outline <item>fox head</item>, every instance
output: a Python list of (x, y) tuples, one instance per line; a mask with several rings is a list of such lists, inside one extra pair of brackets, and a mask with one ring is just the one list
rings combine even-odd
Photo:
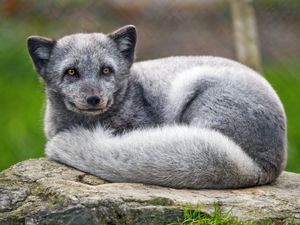
[(27, 41), (28, 50), (37, 73), (41, 76), (46, 88), (47, 92), (54, 94), (60, 99), (68, 110), (81, 114), (92, 116), (101, 114), (107, 111), (114, 104), (114, 100), (119, 90), (123, 87), (134, 59), (134, 53), (136, 41), (136, 30), (134, 26), (128, 25), (117, 30), (109, 34), (96, 33), (86, 34), (75, 34), (67, 36), (57, 40), (36, 36), (30, 36)]

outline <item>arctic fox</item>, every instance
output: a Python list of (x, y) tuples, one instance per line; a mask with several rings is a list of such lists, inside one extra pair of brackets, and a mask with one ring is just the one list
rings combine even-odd
[(135, 182), (165, 186), (175, 188), (238, 188), (266, 184), (275, 180), (283, 169), (286, 161), (286, 119), (284, 110), (279, 98), (268, 82), (261, 76), (249, 68), (234, 61), (218, 57), (200, 56), (178, 56), (133, 63), (134, 59), (136, 39), (136, 28), (129, 24), (109, 34), (97, 33), (69, 35), (57, 40), (36, 36), (28, 37), (28, 49), (37, 72), (44, 82), (47, 99), (45, 118), (45, 132), (48, 139), (45, 152), (49, 158), (66, 164), (112, 182)]

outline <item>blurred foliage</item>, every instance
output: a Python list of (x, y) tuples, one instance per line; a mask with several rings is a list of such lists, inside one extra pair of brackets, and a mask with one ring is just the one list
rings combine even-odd
[(284, 63), (280, 62), (264, 65), (265, 75), (267, 79), (272, 85), (277, 92), (281, 99), (283, 103), (287, 115), (288, 131), (288, 159), (287, 170), (290, 171), (300, 172), (300, 132), (300, 116), (299, 118), (300, 108), (299, 100), (300, 94), (300, 59), (295, 60), (291, 60)]
[(288, 12), (291, 13), (291, 12), (296, 14), (299, 16), (300, 5), (300, 1), (296, 0), (253, 0), (254, 4), (259, 6), (260, 7), (271, 7), (278, 10), (283, 11), (283, 10)]
[[(174, 17), (177, 9), (173, 7), (168, 8), (168, 15), (149, 9), (145, 10), (143, 19), (138, 13), (137, 9), (132, 11), (124, 8), (107, 7), (107, 1), (99, 1), (94, 5), (90, 4), (82, 5), (82, 0), (72, 1), (52, 1), (48, 2), (32, 0), (33, 4), (23, 1), (29, 7), (22, 7), (21, 11), (15, 12), (17, 6), (12, 6), (11, 13), (14, 15), (2, 15), (0, 10), (0, 141), (0, 171), (17, 162), (25, 159), (43, 156), (43, 151), (45, 140), (43, 133), (43, 107), (44, 97), (42, 85), (31, 64), (26, 47), (26, 39), (29, 35), (34, 34), (56, 37), (69, 33), (84, 31), (97, 31), (101, 30), (108, 31), (128, 23), (133, 23), (138, 26), (140, 38), (139, 52), (140, 58), (159, 57), (174, 54), (210, 54), (230, 57), (234, 56), (232, 41), (228, 11), (224, 10), (218, 14), (208, 14), (212, 10), (208, 8), (202, 9), (206, 14), (191, 16), (190, 10), (181, 14), (182, 17)], [(285, 107), (288, 120), (288, 140), (289, 154), (287, 170), (291, 171), (300, 172), (300, 106), (299, 102), (300, 92), (300, 57), (299, 46), (291, 40), (298, 40), (287, 32), (289, 31), (300, 32), (295, 29), (297, 22), (289, 30), (285, 30), (286, 24), (278, 24), (275, 28), (279, 29), (284, 38), (278, 38), (278, 31), (265, 29), (270, 22), (267, 20), (266, 27), (262, 22), (259, 28), (263, 36), (261, 40), (264, 59), (267, 59), (264, 68), (266, 77), (277, 91)], [(261, 2), (262, 7), (289, 10), (286, 8), (291, 7), (294, 17), (297, 18), (296, 8), (300, 6), (300, 1), (292, 0), (283, 1), (286, 6), (282, 6), (282, 0), (275, 0), (269, 1), (257, 0), (255, 5), (258, 9)], [(201, 36), (197, 44), (189, 41)], [(221, 26), (217, 24), (214, 17), (221, 21)], [(283, 43), (284, 47), (278, 48)], [(199, 29), (194, 28), (199, 25)], [(259, 15), (264, 13), (258, 12)]]
[(0, 23), (0, 30), (6, 32), (1, 32), (0, 41), (0, 100), (1, 104), (0, 115), (0, 122), (1, 126), (0, 135), (0, 170), (5, 168), (17, 162), (28, 158), (42, 156), (44, 141), (42, 130), (42, 113), (41, 111), (43, 99), (43, 94), (42, 89), (37, 77), (32, 68), (32, 66), (26, 50), (25, 39), (22, 27), (17, 27), (21, 24), (15, 24), (14, 21), (6, 21), (6, 23)]

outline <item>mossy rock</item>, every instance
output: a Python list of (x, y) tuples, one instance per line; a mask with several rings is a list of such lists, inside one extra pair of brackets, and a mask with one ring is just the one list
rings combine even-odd
[(218, 204), (223, 211), (231, 210), (233, 215), (244, 221), (272, 221), (291, 220), (295, 222), (300, 222), (300, 174), (285, 172), (273, 184), (252, 188), (229, 190), (181, 190), (149, 185), (124, 183), (109, 183), (93, 176), (47, 159), (39, 159), (29, 160), (19, 163), (0, 173), (0, 224), (7, 225), (25, 224), (32, 225), (38, 224), (73, 225), (80, 224), (129, 225), (133, 224), (154, 225), (166, 224), (183, 217), (183, 208), (188, 206), (192, 208), (201, 205), (201, 211), (205, 214), (212, 214), (214, 205)]

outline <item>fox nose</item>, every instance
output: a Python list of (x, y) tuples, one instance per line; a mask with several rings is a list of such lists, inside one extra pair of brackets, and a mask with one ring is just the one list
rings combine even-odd
[(100, 102), (100, 98), (97, 96), (89, 96), (86, 100), (89, 105), (95, 106)]

